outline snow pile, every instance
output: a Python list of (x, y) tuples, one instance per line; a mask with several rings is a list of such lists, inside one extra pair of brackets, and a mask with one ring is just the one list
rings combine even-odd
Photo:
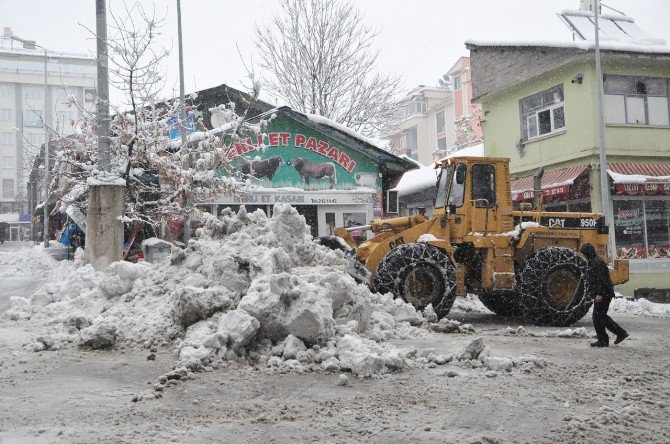
[(547, 366), (546, 360), (531, 355), (515, 357), (497, 357), (491, 356), (491, 351), (481, 337), (473, 340), (457, 353), (449, 357), (448, 361), (452, 360), (458, 365), (465, 368), (483, 368), (486, 372), (486, 377), (494, 377), (501, 373), (509, 373), (516, 369), (527, 373), (537, 368), (542, 369)]
[(632, 300), (621, 298), (615, 298), (611, 301), (610, 308), (611, 312), (626, 314), (645, 317), (655, 317), (670, 318), (670, 304), (653, 303), (643, 298)]
[(567, 328), (569, 329), (545, 332), (528, 332), (522, 325), (514, 328), (508, 326), (503, 333), (506, 335), (526, 336), (537, 337), (560, 338), (586, 338), (589, 336), (586, 327), (578, 327), (573, 329)]
[(319, 365), (330, 371), (348, 370), (357, 375), (366, 376), (404, 368), (411, 365), (411, 355), (383, 342), (390, 339), (419, 337), (427, 332), (417, 327), (425, 322), (422, 314), (390, 294), (372, 293), (366, 285), (358, 282), (350, 275), (352, 260), (345, 252), (324, 247), (313, 241), (304, 218), (288, 205), (276, 204), (272, 219), (260, 211), (249, 214), (243, 209), (237, 214), (225, 212), (221, 220), (211, 217), (184, 250), (174, 248), (168, 260), (157, 264), (116, 262), (102, 273), (80, 263), (65, 266), (63, 274), (8, 310), (7, 316), (13, 319), (30, 319), (38, 325), (47, 325), (49, 332), (33, 345), (35, 350), (51, 349), (70, 344), (94, 348), (176, 345), (177, 362), (173, 379), (224, 361), (239, 360), (298, 369), (302, 366)]
[(451, 310), (450, 313), (458, 312), (471, 313), (478, 313), (489, 314), (493, 313), (484, 306), (476, 295), (469, 294), (463, 297), (458, 297), (456, 298)]

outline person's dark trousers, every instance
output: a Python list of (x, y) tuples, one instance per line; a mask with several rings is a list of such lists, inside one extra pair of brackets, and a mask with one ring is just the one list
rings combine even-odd
[(625, 330), (615, 322), (612, 319), (607, 313), (610, 305), (611, 299), (607, 298), (603, 298), (602, 302), (594, 302), (593, 309), (593, 322), (597, 337), (599, 342), (609, 344), (609, 337), (607, 334), (606, 329), (610, 331), (617, 336), (621, 336), (626, 334)]

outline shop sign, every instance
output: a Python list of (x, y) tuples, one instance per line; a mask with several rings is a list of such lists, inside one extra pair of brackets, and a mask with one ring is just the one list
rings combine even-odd
[(264, 193), (244, 194), (232, 197), (230, 201), (226, 202), (220, 202), (220, 204), (242, 204), (265, 205), (273, 205), (276, 203), (287, 203), (293, 205), (369, 205), (375, 203), (376, 197), (374, 194), (351, 193), (341, 193), (336, 194), (320, 193), (278, 192), (276, 193)]
[(323, 134), (286, 116), (280, 115), (272, 119), (264, 133), (251, 135), (226, 147), (226, 159), (238, 172), (239, 180), (251, 179), (253, 185), (266, 188), (298, 188), (313, 191), (336, 189), (354, 191), (360, 188), (381, 189), (381, 180), (377, 163), (365, 154), (349, 146), (345, 146)]
[(629, 195), (633, 196), (638, 195), (670, 195), (670, 183), (647, 183), (643, 184), (615, 184), (615, 191), (617, 195)]
[[(567, 194), (570, 192), (570, 185), (564, 185), (562, 186), (553, 187), (547, 188), (543, 188), (542, 192), (543, 191), (545, 198), (550, 197)], [(522, 193), (518, 193), (514, 196), (514, 200), (517, 201), (530, 200), (534, 198), (534, 193), (531, 189)]]

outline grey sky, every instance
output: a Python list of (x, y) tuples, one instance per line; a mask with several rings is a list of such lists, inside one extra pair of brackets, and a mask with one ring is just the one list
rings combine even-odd
[[(423, 84), (432, 85), (461, 55), (467, 55), (463, 42), (469, 38), (492, 40), (527, 39), (557, 40), (570, 39), (570, 34), (554, 13), (564, 9), (578, 9), (579, 0), (413, 0), (355, 0), (356, 6), (365, 13), (367, 21), (379, 30), (376, 46), (380, 52), (378, 70), (400, 74), (408, 88)], [(237, 88), (246, 74), (236, 48), (236, 42), (248, 62), (254, 55), (254, 28), (257, 23), (267, 22), (276, 9), (277, 2), (266, 0), (182, 0), (186, 91), (201, 89), (225, 83)], [(16, 35), (33, 40), (52, 50), (91, 53), (95, 52), (95, 44), (89, 33), (79, 23), (95, 29), (95, 0), (0, 0), (1, 25), (11, 27)], [(634, 17), (639, 26), (653, 36), (670, 40), (667, 20), (670, 15), (670, 0), (607, 0), (606, 4), (621, 10)], [(166, 15), (166, 24), (161, 37), (163, 45), (173, 49), (166, 68), (168, 77), (166, 96), (178, 90), (176, 23), (176, 0), (166, 1), (156, 0), (155, 5), (159, 15)], [(122, 0), (111, 0), (112, 6), (119, 6)], [(142, 0), (150, 8), (153, 2)]]

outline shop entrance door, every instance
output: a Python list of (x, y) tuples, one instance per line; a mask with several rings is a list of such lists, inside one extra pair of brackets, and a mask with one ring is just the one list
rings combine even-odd
[(304, 216), (307, 224), (310, 228), (311, 235), (315, 238), (319, 236), (318, 227), (317, 206), (311, 205), (297, 205), (295, 207), (299, 214)]

